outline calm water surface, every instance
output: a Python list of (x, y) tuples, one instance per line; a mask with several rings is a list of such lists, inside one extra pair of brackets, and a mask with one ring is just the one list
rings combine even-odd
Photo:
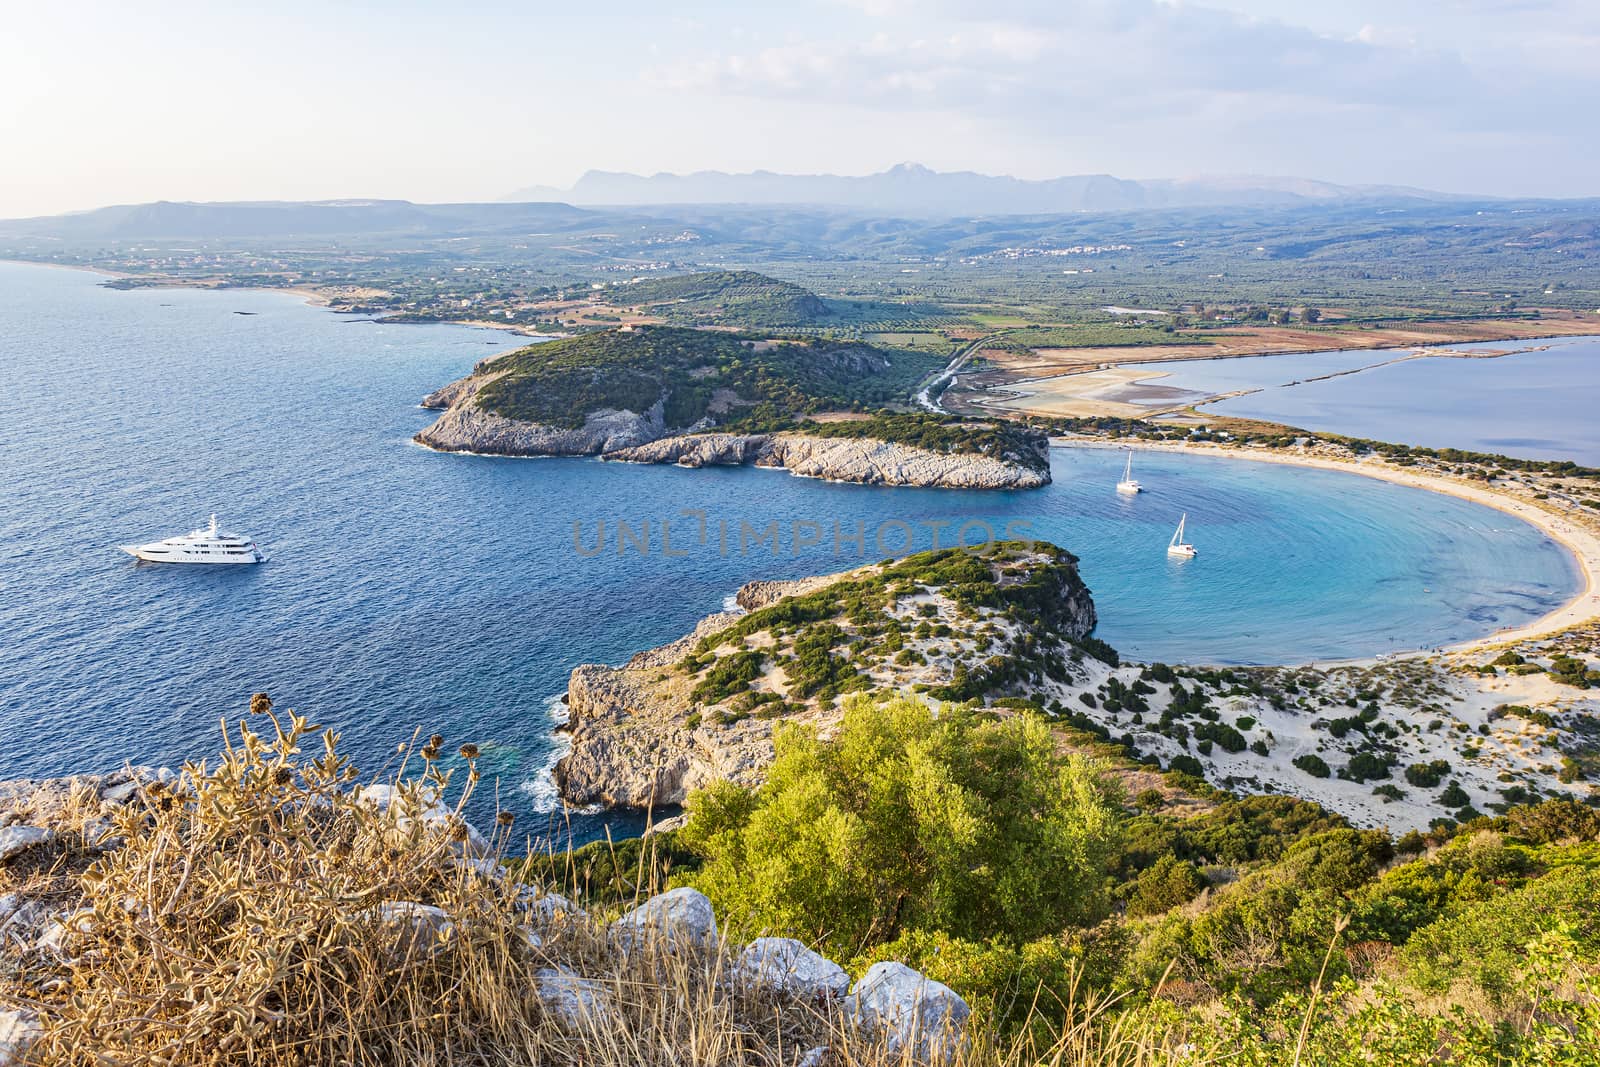
[[(430, 417), (415, 400), (515, 340), (488, 330), (353, 321), (272, 292), (108, 291), (94, 275), (0, 263), (0, 355), (8, 387), (0, 397), (0, 778), (113, 768), (125, 760), (169, 764), (216, 751), (218, 715), (238, 715), (257, 689), (341, 729), (364, 771), (377, 772), (415, 729), (480, 743), (502, 802), (536, 824), (551, 809), (552, 703), (576, 663), (613, 662), (682, 634), (747, 579), (828, 572), (860, 561), (847, 541), (837, 556), (832, 527), (865, 531), (869, 559), (901, 547), (903, 521), (927, 548), (931, 523), (1020, 523), (1076, 552), (1101, 612), (1100, 634), (1132, 658), (1198, 662), (1299, 662), (1462, 640), (1537, 617), (1577, 589), (1572, 560), (1534, 529), (1487, 508), (1348, 475), (1201, 457), (1139, 455), (1134, 469), (1151, 491), (1131, 501), (1113, 494), (1122, 456), (1109, 450), (1058, 450), (1053, 487), (1025, 494), (885, 489), (826, 484), (767, 471), (648, 468), (580, 460), (514, 460), (432, 454), (408, 442)], [(198, 527), (215, 510), (225, 526), (255, 537), (272, 558), (257, 568), (171, 568), (137, 564), (114, 548)], [(1185, 510), (1200, 559), (1170, 563), (1164, 545)], [(617, 554), (617, 522), (651, 526), (650, 553)], [(738, 551), (740, 522), (759, 530), (778, 522), (779, 542)], [(822, 543), (794, 551), (794, 522), (816, 522)], [(574, 548), (574, 522), (588, 550), (606, 522), (605, 551), (585, 556)], [(670, 520), (675, 556), (662, 554), (661, 521)], [(726, 556), (717, 547), (722, 522), (731, 530)]]
[[(1600, 467), (1600, 421), (1595, 410), (1600, 391), (1600, 336), (1451, 345), (1449, 351), (1514, 353), (1497, 358), (1424, 358), (1373, 366), (1403, 355), (1404, 351), (1348, 351), (1149, 364), (1141, 366), (1169, 372), (1151, 384), (1185, 391), (1196, 398), (1247, 389), (1260, 391), (1205, 406), (1217, 414), (1280, 422), (1311, 430), (1432, 447), (1451, 447), (1535, 459), (1562, 459)], [(1359, 368), (1371, 368), (1330, 378), (1322, 376)], [(1126, 398), (1141, 403), (1137, 388)], [(1166, 404), (1172, 401), (1151, 396), (1149, 402)]]

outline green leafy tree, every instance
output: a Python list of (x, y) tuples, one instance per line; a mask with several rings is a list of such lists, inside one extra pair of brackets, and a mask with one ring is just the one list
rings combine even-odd
[(775, 734), (776, 757), (765, 785), (754, 792), (723, 783), (691, 795), (681, 842), (705, 859), (693, 883), (708, 894), (737, 930), (793, 934), (852, 953), (918, 928), (974, 940), (1001, 937), (1019, 942), (1100, 919), (1107, 911), (1106, 873), (1121, 843), (1117, 793), (1094, 762), (1079, 754), (1062, 755), (1044, 719), (1031, 711), (999, 718), (965, 706), (947, 705), (937, 715), (922, 703), (901, 698), (878, 703), (860, 696), (849, 703), (837, 737), (823, 742), (807, 727), (784, 723)]

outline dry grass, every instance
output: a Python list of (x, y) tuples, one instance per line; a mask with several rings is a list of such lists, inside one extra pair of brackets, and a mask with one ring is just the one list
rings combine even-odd
[[(0, 977), (0, 1005), (37, 1011), (44, 1031), (30, 1058), (40, 1063), (146, 1065), (211, 1064), (554, 1064), (591, 1067), (723, 1065), (794, 1067), (809, 1050), (828, 1047), (828, 1064), (866, 1067), (903, 1061), (850, 1027), (837, 1002), (809, 1003), (739, 988), (725, 973), (734, 950), (724, 942), (704, 951), (662, 941), (626, 950), (589, 914), (537, 907), (538, 894), (497, 862), (512, 829), (503, 816), (488, 857), (476, 857), (460, 812), (477, 778), (473, 746), (463, 746), (469, 769), (451, 810), (437, 805), (452, 783), (438, 767), (440, 738), (424, 743), (392, 782), (395, 800), (386, 811), (360, 800), (353, 771), (337, 750), (337, 737), (258, 696), (252, 704), (259, 730), (238, 723), (217, 764), (193, 764), (171, 785), (149, 778), (108, 829), (126, 843), (103, 853), (70, 838), (28, 869), (8, 871), (14, 889), (48, 892), (53, 903), (77, 902), (54, 949), (25, 952)], [(1080, 1021), (1067, 1031), (1003, 1045), (979, 1023), (956, 1065), (1093, 1064), (1137, 1066), (1158, 1062), (1142, 1039), (1103, 1025), (1106, 1003), (1068, 1014)], [(541, 1005), (538, 971), (559, 966), (583, 976), (603, 1009), (568, 1018)], [(441, 908), (449, 922), (417, 926), (385, 917), (381, 904), (406, 901)]]

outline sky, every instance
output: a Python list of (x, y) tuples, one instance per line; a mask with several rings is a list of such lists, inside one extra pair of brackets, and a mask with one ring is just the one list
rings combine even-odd
[(532, 185), (568, 186), (589, 168), (640, 172), (710, 170), (867, 174), (902, 162), (1031, 178), (1093, 173), (1142, 178), (1253, 173), (1513, 196), (1600, 196), (1600, 0), (820, 0), (768, 3), (370, 2), (276, 0), (271, 4), (0, 0), (0, 218), (150, 201), (390, 197), (432, 202), (495, 199)]

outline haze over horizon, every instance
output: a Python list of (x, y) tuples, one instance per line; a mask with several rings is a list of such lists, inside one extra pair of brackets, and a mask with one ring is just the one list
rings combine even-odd
[(535, 11), (500, 1), (462, 5), (348, 3), (328, 11), (294, 0), (265, 13), (230, 11), (185, 0), (163, 5), (160, 15), (94, 0), (69, 11), (32, 6), (8, 13), (0, 43), (0, 127), (12, 164), (0, 173), (0, 217), (19, 217), (158, 200), (313, 200), (366, 197), (432, 202), (489, 201), (531, 186), (569, 187), (589, 169), (643, 174), (713, 171), (866, 175), (912, 160), (934, 169), (1042, 179), (1098, 173), (1136, 179), (1213, 175), (1286, 175), (1347, 185), (1405, 185), (1457, 194), (1569, 197), (1600, 195), (1600, 151), (1581, 133), (1600, 104), (1600, 7), (1580, 0), (1349, 0), (1310, 11), (1284, 0), (1074, 0), (1060, 4), (1021, 0), (819, 0), (761, 12), (720, 0), (673, 13), (628, 0), (604, 11)]

